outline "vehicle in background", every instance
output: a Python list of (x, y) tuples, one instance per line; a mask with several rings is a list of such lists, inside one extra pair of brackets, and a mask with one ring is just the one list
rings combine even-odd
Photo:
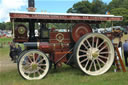
[(12, 37), (12, 32), (7, 30), (0, 30), (0, 37)]
[(12, 34), (11, 33), (7, 33), (6, 36), (7, 37), (12, 37)]

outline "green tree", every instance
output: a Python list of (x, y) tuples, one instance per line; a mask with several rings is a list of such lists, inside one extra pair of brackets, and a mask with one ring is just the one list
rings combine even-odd
[(74, 4), (72, 8), (69, 8), (67, 12), (70, 13), (82, 13), (95, 14), (105, 14), (105, 12), (107, 9), (107, 5), (103, 2), (101, 1), (103, 0), (95, 0), (91, 3), (88, 1), (81, 1), (75, 4)]
[(123, 0), (121, 8), (122, 7), (128, 9), (128, 0)]
[(67, 12), (70, 13), (91, 13), (91, 7), (92, 7), (90, 2), (86, 1), (82, 1), (80, 2), (79, 2), (75, 4), (74, 4), (72, 8), (69, 8)]
[(116, 8), (114, 9), (113, 9), (110, 11), (112, 15), (113, 14), (119, 16), (123, 16), (123, 21), (118, 23), (120, 25), (128, 25), (128, 9), (124, 8)]
[(124, 0), (113, 0), (109, 3), (108, 8), (110, 10), (111, 10), (115, 8), (119, 8), (122, 4), (122, 1)]
[(109, 3), (108, 8), (110, 10), (111, 10), (115, 8), (124, 8), (128, 9), (128, 0), (113, 0)]
[(7, 22), (6, 24), (5, 22), (5, 29), (7, 30), (11, 30), (12, 28), (12, 23), (11, 22)]
[(4, 30), (6, 26), (4, 22), (2, 23), (0, 23), (0, 29), (3, 30)]
[(97, 14), (105, 14), (105, 13), (107, 10), (107, 5), (103, 2), (101, 1), (103, 0), (94, 0), (92, 3), (92, 13)]

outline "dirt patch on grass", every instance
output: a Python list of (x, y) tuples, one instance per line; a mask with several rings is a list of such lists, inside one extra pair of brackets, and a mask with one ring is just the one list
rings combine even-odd
[(17, 69), (17, 64), (16, 63), (12, 63), (14, 62), (10, 60), (12, 59), (5, 57), (5, 59), (1, 59), (0, 62), (0, 72), (3, 72), (15, 69)]

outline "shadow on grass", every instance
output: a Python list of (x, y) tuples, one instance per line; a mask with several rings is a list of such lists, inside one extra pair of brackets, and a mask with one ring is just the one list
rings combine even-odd
[(64, 73), (68, 73), (71, 74), (69, 73), (76, 75), (83, 75), (83, 73), (78, 67), (74, 67), (67, 65), (63, 65), (63, 66), (56, 69), (53, 68), (53, 65), (49, 72), (49, 74), (57, 74)]

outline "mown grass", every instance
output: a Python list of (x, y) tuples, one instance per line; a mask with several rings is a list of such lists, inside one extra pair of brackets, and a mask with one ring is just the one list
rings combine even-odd
[(16, 69), (15, 69), (11, 71), (9, 71), (5, 73), (6, 72), (1, 72), (0, 75), (0, 85), (127, 85), (128, 83), (128, 74), (126, 71), (125, 73), (121, 72), (117, 72), (115, 73), (111, 70), (108, 72), (102, 75), (98, 76), (88, 76), (82, 73), (80, 70), (72, 68), (68, 66), (63, 66), (63, 67), (56, 70), (56, 72), (53, 68), (49, 73), (44, 79), (35, 81), (31, 81), (25, 80), (22, 78), (21, 77), (18, 73)]
[(9, 46), (8, 42), (11, 42), (12, 40), (12, 38), (0, 38), (0, 60), (8, 57), (9, 53)]
[(5, 48), (0, 48), (0, 60), (3, 59), (7, 58), (9, 55), (9, 47), (3, 47)]

